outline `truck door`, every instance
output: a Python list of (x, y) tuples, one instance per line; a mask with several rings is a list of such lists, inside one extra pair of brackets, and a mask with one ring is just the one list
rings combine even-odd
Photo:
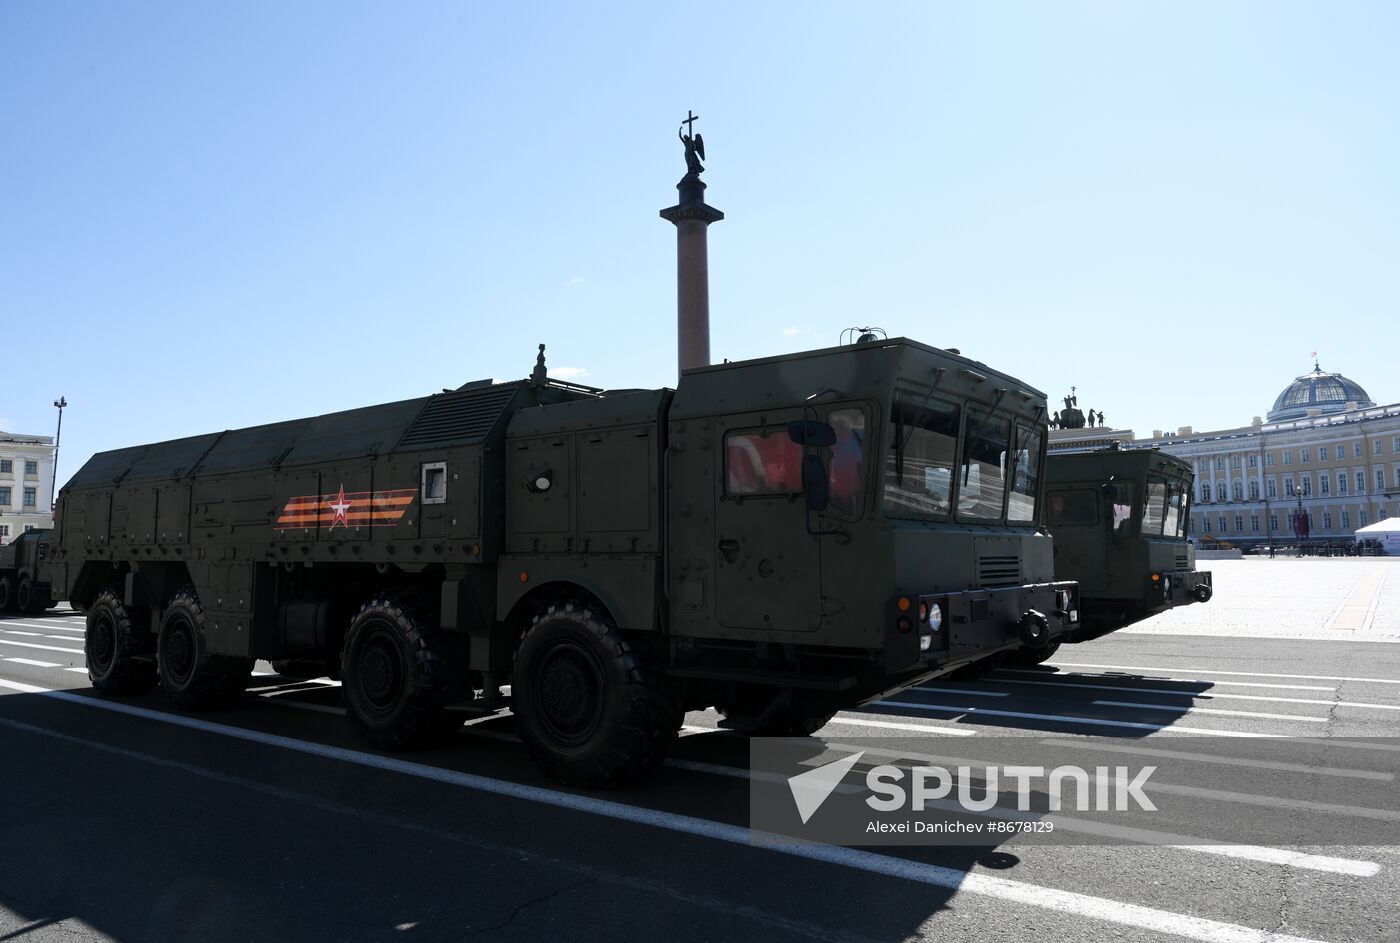
[(716, 609), (719, 622), (725, 627), (788, 632), (814, 631), (820, 623), (821, 540), (807, 533), (805, 504), (801, 492), (802, 448), (790, 440), (786, 425), (789, 420), (803, 418), (801, 409), (732, 415), (719, 419), (715, 428), (718, 495), (715, 534)]

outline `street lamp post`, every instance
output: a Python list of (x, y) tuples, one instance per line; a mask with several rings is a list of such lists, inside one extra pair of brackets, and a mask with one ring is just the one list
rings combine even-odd
[(56, 486), (58, 454), (61, 437), (61, 431), (63, 410), (68, 405), (65, 397), (60, 396), (53, 404), (58, 410), (58, 420), (55, 441), (54, 463), (51, 487), (51, 511), (56, 505)]

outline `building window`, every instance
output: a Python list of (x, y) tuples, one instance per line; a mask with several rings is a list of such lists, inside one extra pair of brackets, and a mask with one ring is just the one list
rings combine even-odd
[(1294, 495), (1294, 480), (1291, 476), (1284, 480), (1285, 487), (1285, 495), (1290, 496)]
[(1343, 530), (1350, 530), (1350, 519), (1349, 512), (1345, 511), (1341, 511), (1341, 526)]
[(1221, 533), (1228, 533), (1228, 524), (1227, 517), (1223, 514), (1219, 516), (1218, 524), (1219, 522), (1219, 529)]
[(1335, 452), (1337, 460), (1341, 460), (1345, 458), (1344, 448), (1342, 445), (1338, 444)]
[(1400, 435), (1394, 438), (1392, 445), (1392, 451), (1396, 453), (1400, 453)]
[(1248, 456), (1248, 467), (1253, 468), (1257, 467), (1257, 456), (1253, 454)]
[(0, 524), (0, 539), (7, 538), (9, 535), (9, 525)]
[(1400, 464), (1393, 467), (1395, 487), (1400, 489)]
[(1373, 455), (1379, 455), (1383, 454), (1383, 442), (1378, 439), (1373, 442)]
[(13, 462), (9, 459), (0, 459), (0, 474), (13, 474)]
[(1260, 530), (1260, 520), (1258, 514), (1250, 516), (1250, 531), (1257, 534)]
[(1343, 495), (1348, 493), (1348, 482), (1346, 473), (1344, 472), (1338, 472), (1337, 479), (1338, 488), (1337, 489), (1337, 493)]
[(9, 507), (12, 503), (11, 487), (0, 487), (0, 507)]
[(1241, 457), (1237, 455), (1231, 457), (1231, 467), (1234, 469), (1241, 469)]
[(1304, 448), (1300, 450), (1300, 463), (1308, 463), (1310, 460), (1310, 449)]
[(1301, 481), (1302, 494), (1305, 496), (1311, 495), (1311, 476), (1304, 476)]
[(1380, 492), (1385, 489), (1385, 478), (1384, 469), (1378, 469), (1374, 469), (1375, 491)]
[(1274, 465), (1274, 459), (1272, 453), (1267, 453), (1265, 457), (1265, 463), (1266, 467)]
[(1202, 482), (1201, 487), (1201, 500), (1208, 503), (1212, 500), (1211, 495), (1211, 485), (1207, 482)]
[(1205, 514), (1202, 518), (1202, 532), (1208, 534), (1211, 532), (1210, 516)]
[(1271, 477), (1266, 480), (1266, 486), (1267, 496), (1270, 498), (1277, 498), (1276, 479)]
[(1279, 530), (1278, 515), (1270, 515), (1269, 520), (1270, 532), (1272, 533)]
[(1235, 531), (1238, 533), (1242, 533), (1244, 529), (1243, 522), (1243, 515), (1235, 515)]
[(23, 491), (23, 507), (28, 508), (35, 508), (37, 505), (37, 493), (35, 488), (27, 487)]
[(1328, 473), (1324, 472), (1319, 476), (1320, 492), (1321, 494), (1326, 495), (1330, 494), (1330, 477)]
[(1249, 485), (1250, 500), (1259, 500), (1259, 485), (1257, 480), (1252, 480)]
[(26, 460), (25, 462), (24, 471), (25, 475), (30, 477), (37, 476), (38, 472), (38, 466), (36, 461), (30, 461)]
[(1366, 492), (1365, 481), (1365, 475), (1363, 471), (1358, 471), (1355, 473), (1356, 481), (1356, 493), (1360, 494)]
[(1292, 465), (1292, 454), (1291, 450), (1283, 451), (1283, 465)]
[(1237, 480), (1233, 484), (1233, 495), (1235, 501), (1243, 501), (1243, 483)]
[(1332, 529), (1332, 516), (1330, 512), (1323, 512), (1323, 529), (1329, 531)]
[(1357, 441), (1353, 443), (1354, 457), (1363, 457), (1363, 449), (1361, 441)]
[(1224, 470), (1224, 461), (1223, 457), (1218, 457), (1215, 461), (1215, 467), (1217, 471)]
[(1386, 505), (1380, 505), (1378, 508), (1378, 521), (1388, 519), (1388, 509)]
[(1366, 510), (1363, 508), (1358, 511), (1358, 527), (1365, 527), (1368, 522)]

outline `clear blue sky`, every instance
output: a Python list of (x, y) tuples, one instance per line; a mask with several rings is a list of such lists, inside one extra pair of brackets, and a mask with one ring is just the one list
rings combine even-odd
[(968, 353), (1058, 397), (1072, 384), (1116, 426), (1217, 428), (1247, 423), (1319, 350), (1323, 365), (1359, 380), (1379, 402), (1400, 400), (1394, 361), (1400, 341), (1400, 7), (1392, 3), (706, 3), (45, 3), (0, 1), (0, 318), (6, 350), (0, 429), (51, 434), (56, 395), (68, 396), (60, 478), (97, 450), (425, 394), (479, 377), (524, 377), (542, 340), (553, 365), (600, 387), (674, 384), (674, 229), (658, 217), (683, 169), (677, 121), (694, 108), (708, 145), (708, 197), (729, 217), (709, 232), (714, 356), (736, 359), (829, 345), (847, 325), (868, 324)]

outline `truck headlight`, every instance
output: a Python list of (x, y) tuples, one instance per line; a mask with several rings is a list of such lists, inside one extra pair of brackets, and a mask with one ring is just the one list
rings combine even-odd
[(923, 634), (920, 636), (919, 649), (921, 653), (925, 653), (931, 650), (933, 639), (932, 634)]
[(1069, 610), (1070, 596), (1068, 590), (1058, 590), (1055, 597), (1056, 601), (1056, 609), (1062, 612)]
[(942, 607), (936, 602), (932, 602), (928, 604), (927, 624), (929, 632), (935, 632), (940, 631), (943, 619)]
[(1171, 590), (1171, 578), (1168, 576), (1163, 576), (1162, 583), (1164, 594), (1169, 594)]

